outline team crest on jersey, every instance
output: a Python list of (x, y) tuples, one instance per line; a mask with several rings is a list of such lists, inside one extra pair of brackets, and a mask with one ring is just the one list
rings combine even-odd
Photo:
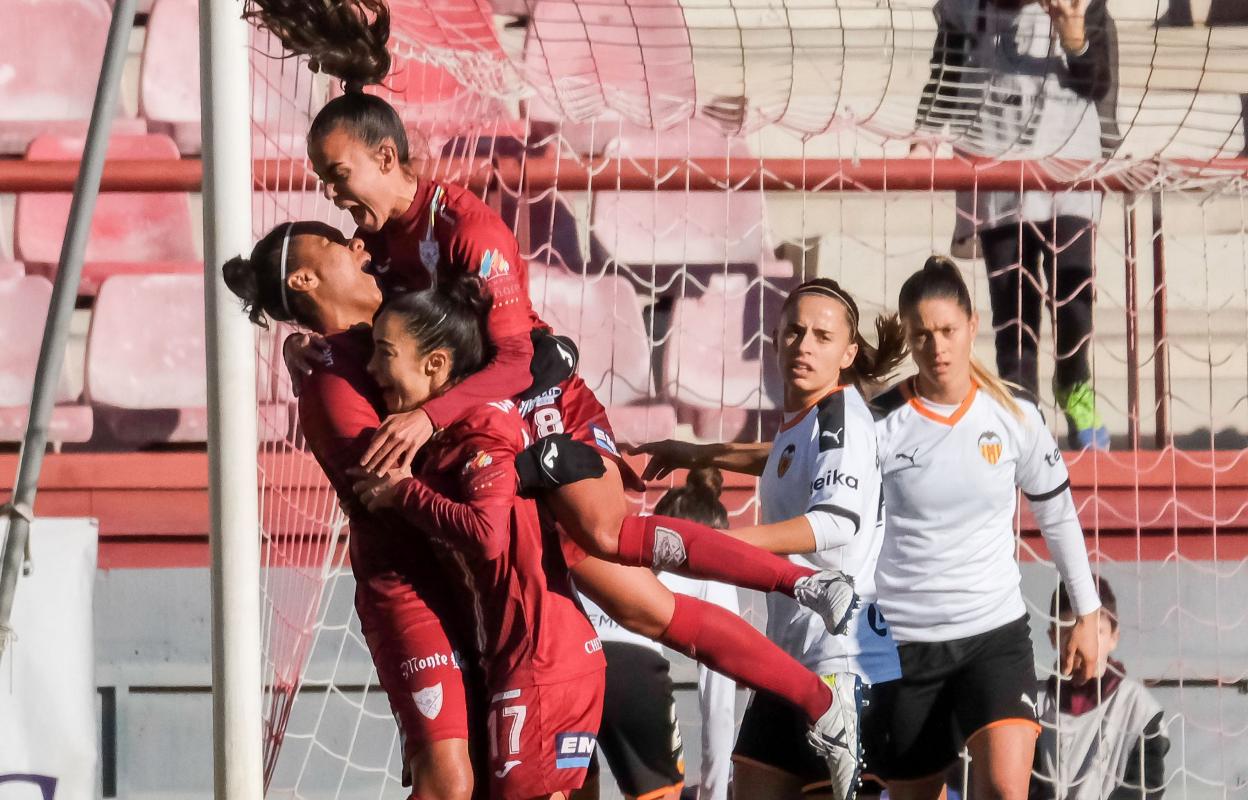
[(439, 715), (443, 705), (443, 688), (441, 682), (413, 693), (413, 699), (420, 713), (428, 719), (435, 719)]
[(487, 252), (482, 258), (479, 274), (482, 280), (488, 281), (507, 274), (510, 272), (510, 266), (507, 260), (503, 257), (499, 251), (495, 249)]
[(493, 460), (491, 456), (484, 451), (479, 451), (475, 456), (466, 463), (463, 469), (464, 474), (482, 469), (492, 464)]
[(795, 454), (795, 444), (790, 443), (781, 453), (777, 466), (777, 476), (783, 478), (789, 469), (793, 461)]
[(981, 455), (986, 461), (992, 465), (996, 465), (1001, 457), (1003, 448), (1002, 441), (998, 434), (992, 431), (986, 431), (979, 436), (978, 445)]

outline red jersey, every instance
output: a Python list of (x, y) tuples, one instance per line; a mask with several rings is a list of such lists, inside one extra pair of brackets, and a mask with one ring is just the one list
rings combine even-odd
[(573, 598), (567, 571), (554, 541), (545, 547), (535, 502), (518, 497), (514, 458), (529, 443), (522, 420), (510, 400), (478, 406), (461, 422), (435, 435), (422, 449), (413, 468), (415, 475), (400, 487), (400, 507), (407, 518), (443, 547), (442, 562), (458, 575), (467, 593), (462, 604), (470, 609), (476, 621), (477, 645), (484, 657), (487, 683), (493, 693), (518, 686), (548, 685), (573, 679), (606, 667), (596, 633)]
[(494, 301), (487, 319), (487, 335), (495, 350), (495, 358), (483, 369), (423, 406), (434, 426), (441, 429), (455, 424), (480, 405), (519, 394), (531, 385), (530, 362), (533, 354), (530, 333), (533, 328), (547, 328), (533, 309), (529, 293), (527, 266), (515, 237), (503, 220), (478, 197), (462, 186), (422, 180), (411, 205), (402, 217), (388, 221), (377, 234), (356, 230), (372, 259), (372, 270), (386, 298), (431, 287), (437, 280), (465, 274), (479, 275)]

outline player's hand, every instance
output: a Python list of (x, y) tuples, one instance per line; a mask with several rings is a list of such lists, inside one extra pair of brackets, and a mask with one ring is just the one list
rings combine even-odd
[(1039, 0), (1041, 6), (1049, 15), (1063, 47), (1067, 52), (1076, 53), (1083, 49), (1086, 39), (1085, 18), (1089, 0)]
[(1061, 676), (1069, 676), (1075, 685), (1082, 685), (1096, 677), (1100, 660), (1099, 616), (1101, 609), (1077, 618), (1069, 635), (1065, 638), (1063, 651), (1060, 655)]
[(407, 471), (420, 448), (430, 439), (434, 432), (433, 425), (423, 408), (392, 415), (384, 420), (375, 433), (369, 446), (361, 458), (360, 464), (368, 472), (374, 475), (380, 475), (395, 469)]
[(298, 397), (301, 391), (303, 378), (311, 374), (315, 366), (326, 364), (330, 351), (330, 345), (321, 334), (307, 332), (295, 332), (288, 336), (283, 343), (282, 352), (284, 360), (291, 378), (293, 394)]
[(624, 446), (625, 452), (631, 455), (648, 455), (650, 458), (641, 476), (644, 481), (660, 480), (670, 474), (673, 470), (685, 468), (689, 469), (699, 466), (702, 446), (670, 439), (633, 446)]
[(356, 479), (353, 490), (363, 505), (371, 512), (376, 512), (393, 507), (399, 490), (408, 477), (402, 471), (394, 470), (381, 475), (374, 475), (361, 470), (352, 470), (349, 474)]

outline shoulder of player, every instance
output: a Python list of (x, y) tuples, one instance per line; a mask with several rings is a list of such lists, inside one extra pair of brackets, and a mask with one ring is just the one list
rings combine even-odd
[(908, 398), (903, 388), (905, 382), (897, 384), (872, 398), (868, 405), (876, 421), (881, 421), (906, 407), (908, 403)]
[(844, 448), (848, 440), (864, 434), (874, 439), (874, 425), (871, 412), (859, 392), (854, 387), (846, 387), (827, 396), (816, 405), (816, 423), (811, 433), (818, 439), (820, 452)]
[(497, 438), (509, 441), (522, 438), (525, 425), (514, 402), (510, 400), (502, 400), (481, 404), (473, 408), (457, 423), (451, 428), (462, 436), (478, 436), (484, 438)]
[(371, 339), (367, 333), (353, 330), (326, 337), (328, 350), (324, 360), (313, 365), (311, 373), (304, 377), (300, 397), (331, 391), (339, 384), (346, 384), (375, 405), (380, 399), (374, 383), (367, 373), (367, 363), (371, 355)]

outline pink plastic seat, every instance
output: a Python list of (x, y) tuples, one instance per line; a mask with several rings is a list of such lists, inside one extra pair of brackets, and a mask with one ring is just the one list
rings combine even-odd
[[(28, 417), (36, 369), (52, 288), (45, 278), (34, 276), (19, 276), (0, 281), (0, 339), (6, 343), (0, 350), (0, 442), (22, 441)], [(77, 403), (78, 398), (66, 373), (61, 375), (49, 428), (49, 441), (53, 443), (84, 442), (91, 438), (93, 427), (91, 408)]]
[[(114, 274), (198, 273), (203, 269), (194, 245), (189, 195), (182, 193), (102, 193), (97, 200), (86, 254), (80, 295), (94, 294), (103, 279)], [(72, 198), (69, 193), (27, 193), (17, 196), (14, 240), (16, 257), (25, 262), (28, 272), (54, 278)], [(178, 159), (177, 149), (168, 137), (158, 135), (114, 136), (108, 147), (108, 158)], [(27, 153), (28, 159), (75, 160), (81, 157), (83, 139), (65, 137), (41, 137), (32, 142)]]
[[(171, 136), (183, 154), (199, 154), (202, 148), (200, 117), (199, 27), (198, 0), (156, 0), (148, 22), (140, 78), (139, 107), (151, 130)], [(253, 150), (256, 156), (302, 158), (305, 153), (305, 138), (311, 119), (310, 112), (320, 105), (314, 101), (316, 77), (299, 60), (278, 58), (282, 53), (280, 44), (267, 33), (254, 28), (251, 45), (258, 51), (253, 54), (252, 113), (260, 128), (253, 136)]]
[[(107, 0), (5, 0), (0, 11), (0, 155), (21, 155), (34, 137), (43, 134), (84, 135), (89, 121), (111, 16), (111, 8)], [(114, 131), (134, 134), (145, 130), (141, 120), (122, 118), (115, 119)]]
[(742, 430), (750, 410), (768, 410), (776, 408), (764, 385), (764, 366), (759, 360), (747, 360), (744, 355), (743, 336), (747, 280), (742, 274), (712, 275), (707, 291), (697, 298), (688, 297), (677, 299), (673, 307), (669, 337), (664, 355), (663, 371), (665, 396), (684, 409), (692, 411), (695, 431), (700, 437), (732, 439)]
[(530, 293), (539, 315), (559, 333), (571, 337), (580, 349), (579, 373), (608, 411), (617, 436), (623, 442), (639, 442), (672, 435), (676, 420), (672, 406), (654, 402), (655, 386), (652, 373), (649, 341), (639, 301), (630, 283), (622, 277), (583, 278), (560, 270), (530, 265)]
[[(207, 435), (203, 280), (193, 275), (118, 275), (103, 282), (96, 300), (89, 337), (86, 364), (86, 391), (100, 423), (119, 441), (137, 444), (160, 442), (205, 442)], [(289, 405), (280, 389), (270, 384), (259, 398), (259, 431), (263, 440), (281, 439), (288, 431)]]

